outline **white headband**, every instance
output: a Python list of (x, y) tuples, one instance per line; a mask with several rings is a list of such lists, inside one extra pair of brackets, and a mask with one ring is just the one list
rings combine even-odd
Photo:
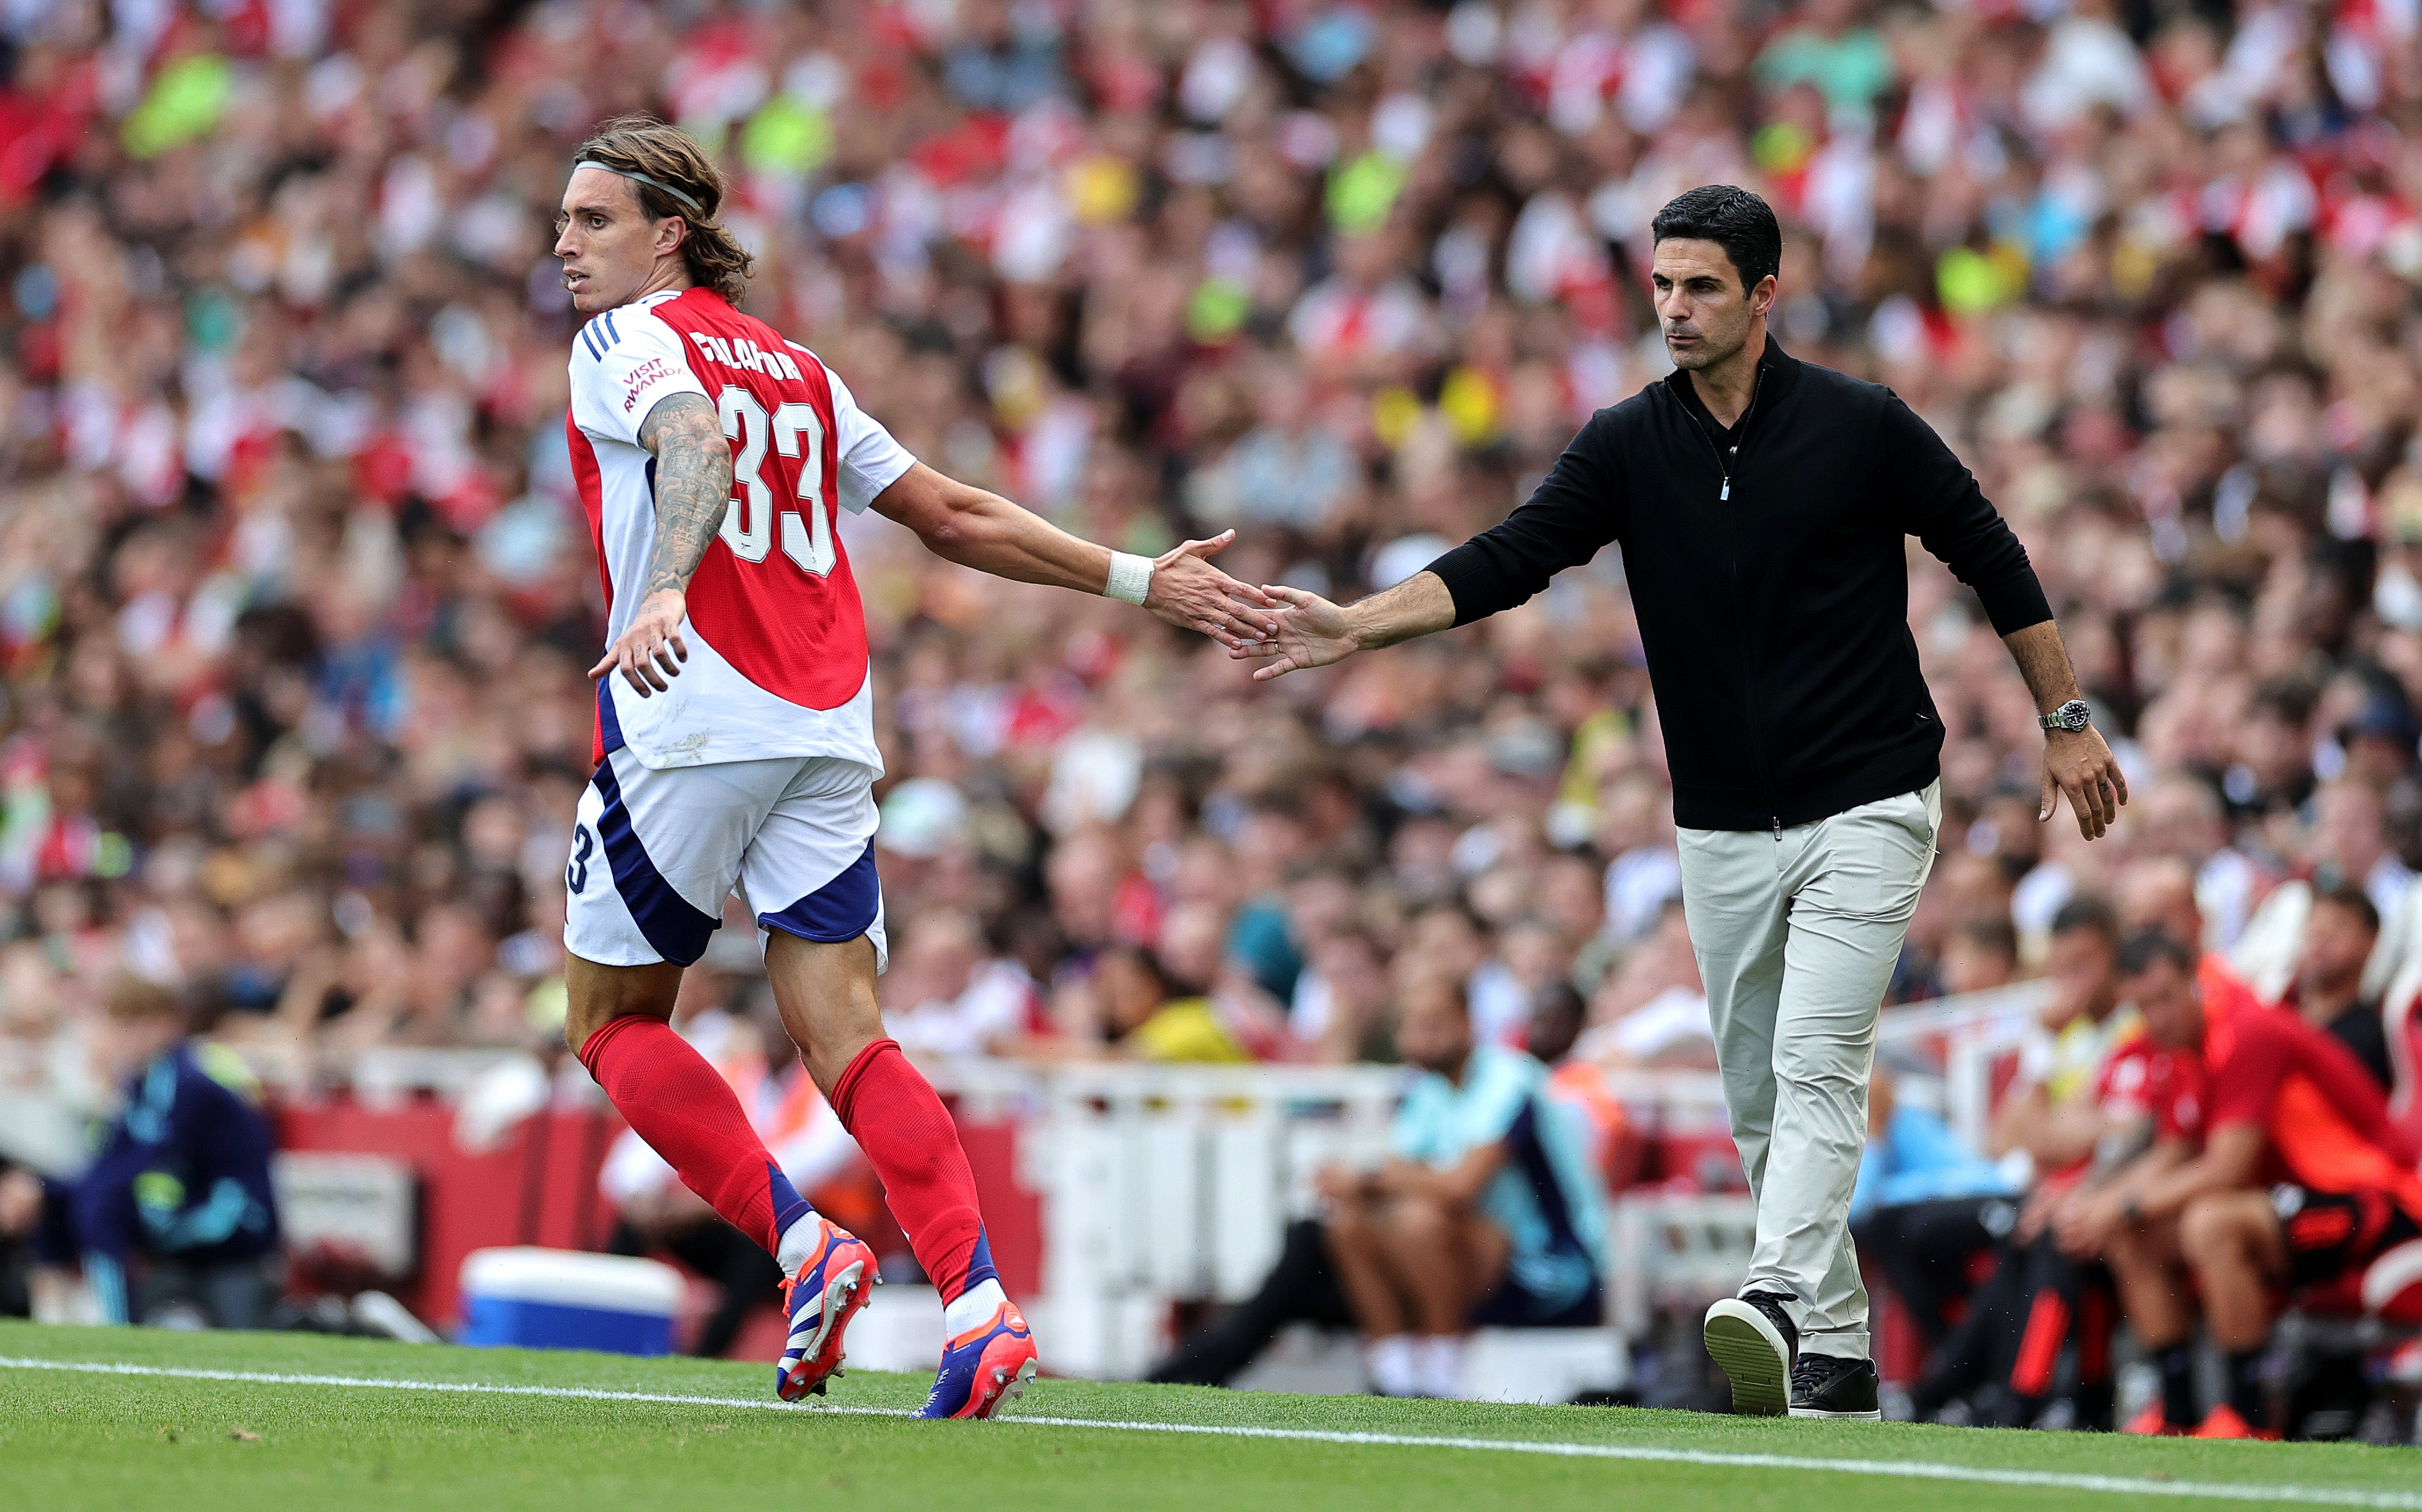
[(585, 168), (595, 168), (659, 189), (688, 209), (693, 215), (704, 218), (706, 213), (696, 199), (680, 189), (642, 173), (592, 160), (585, 159), (574, 163), (573, 172)]

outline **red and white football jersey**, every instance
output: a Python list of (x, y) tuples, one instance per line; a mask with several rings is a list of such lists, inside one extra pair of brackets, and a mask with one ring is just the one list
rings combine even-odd
[(2208, 1111), (2207, 1079), (2202, 1056), (2197, 1051), (2164, 1048), (2141, 1032), (2112, 1051), (2098, 1078), (2096, 1094), (2104, 1117), (2115, 1120), (2151, 1119), (2155, 1139), (2201, 1145)]
[(594, 317), (577, 335), (570, 363), (569, 449), (608, 599), (608, 641), (626, 628), (639, 603), (655, 532), (654, 458), (637, 443), (638, 431), (654, 404), (674, 394), (699, 394), (716, 406), (734, 456), (733, 492), (723, 523), (686, 591), (688, 659), (668, 690), (644, 699), (619, 674), (600, 682), (594, 759), (627, 745), (651, 768), (794, 756), (838, 756), (882, 769), (873, 732), (868, 648), (861, 604), (835, 524), (837, 508), (860, 512), (913, 465), (911, 458), (814, 355), (705, 288), (663, 292)]

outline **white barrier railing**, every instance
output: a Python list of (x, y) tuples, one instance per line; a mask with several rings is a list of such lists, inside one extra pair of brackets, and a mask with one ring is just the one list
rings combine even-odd
[(1754, 1244), (1755, 1208), (1747, 1193), (1704, 1194), (1650, 1192), (1618, 1198), (1611, 1207), (1606, 1284), (1608, 1323), (1624, 1339), (1639, 1342), (1652, 1333), (1659, 1315), (1689, 1315), (1738, 1291)]
[(1020, 1177), (1042, 1196), (1045, 1259), (1038, 1323), (1048, 1317), (1057, 1367), (1104, 1378), (1140, 1375), (1163, 1347), (1170, 1304), (1178, 1299), (1238, 1300), (1252, 1294), (1280, 1252), (1286, 1222), (1313, 1210), (1313, 1176), (1327, 1162), (1374, 1163), (1385, 1154), (1388, 1126), (1407, 1078), (1392, 1067), (1173, 1066), (1112, 1063), (1030, 1067), (974, 1062), (929, 1063), (928, 1076), (980, 1116), (1016, 1110), (1021, 1119)]
[[(1410, 1077), (1402, 1067), (1220, 1066), (972, 1060), (920, 1063), (938, 1088), (957, 1098), (963, 1117), (1018, 1124), (1019, 1181), (1042, 1199), (1044, 1266), (1036, 1322), (1051, 1329), (1055, 1367), (1103, 1378), (1140, 1374), (1163, 1347), (1172, 1301), (1238, 1301), (1254, 1291), (1280, 1252), (1287, 1222), (1316, 1211), (1313, 1177), (1329, 1160), (1369, 1165), (1385, 1156), (1389, 1123)], [(1612, 1205), (1607, 1272), (1610, 1326), (1631, 1340), (1644, 1335), (1660, 1312), (1688, 1309), (1731, 1290), (1747, 1260), (1752, 1223), (1746, 1198), (1736, 1192), (1661, 1189), (1627, 1193)], [(1891, 1012), (1879, 1032), (1883, 1046), (1942, 1070), (1942, 1099), (1955, 1126), (1978, 1142), (1990, 1114), (1991, 1066), (2037, 1013), (2047, 988), (2033, 984)], [(348, 1065), (315, 1067), (319, 1084), (349, 1084), (377, 1102), (424, 1090), (475, 1111), (502, 1060), (495, 1052), (398, 1049), (367, 1052)], [(1709, 1072), (1628, 1072), (1609, 1079), (1637, 1129), (1654, 1138), (1722, 1136), (1727, 1126), (1720, 1078)], [(570, 1066), (552, 1090), (558, 1099), (588, 1092), (587, 1079)], [(1723, 1160), (1687, 1173), (1720, 1186), (1738, 1177)], [(517, 1109), (545, 1097), (543, 1082), (511, 1100)]]
[[(1026, 1067), (994, 1061), (926, 1063), (927, 1075), (979, 1117), (1011, 1114), (1021, 1120), (1021, 1178), (1043, 1197), (1045, 1267), (1036, 1323), (1052, 1331), (1055, 1367), (1101, 1378), (1140, 1376), (1165, 1347), (1171, 1303), (1180, 1300), (1238, 1301), (1253, 1292), (1278, 1256), (1287, 1222), (1316, 1212), (1313, 1177), (1329, 1160), (1368, 1166), (1385, 1157), (1389, 1123), (1410, 1074), (1394, 1067), (1174, 1066), (1113, 1063)], [(1746, 1263), (1752, 1220), (1745, 1197), (1654, 1191), (1612, 1204), (1608, 1261), (1609, 1326), (1626, 1339), (1644, 1336), (1658, 1310), (1698, 1306), (1734, 1288)], [(1722, 1134), (1727, 1126), (1720, 1078), (1709, 1072), (1630, 1072), (1609, 1078), (1637, 1128), (1657, 1136)]]
[(1892, 1010), (1884, 1016), (1879, 1032), (1879, 1054), (1895, 1050), (1919, 1058), (1938, 1068), (1942, 1077), (1940, 1110), (1958, 1136), (1972, 1150), (1982, 1153), (1987, 1148), (1994, 1099), (1993, 1072), (1999, 1059), (2016, 1048), (2052, 995), (2052, 983), (2037, 980), (1989, 991)]

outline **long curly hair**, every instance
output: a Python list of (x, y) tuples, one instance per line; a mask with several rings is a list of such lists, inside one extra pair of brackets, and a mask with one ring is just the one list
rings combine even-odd
[(609, 167), (632, 171), (677, 188), (696, 200), (700, 210), (695, 213), (654, 185), (629, 180), (650, 222), (677, 217), (685, 222), (681, 252), (694, 284), (713, 290), (736, 306), (743, 298), (754, 259), (716, 219), (727, 189), (726, 179), (698, 142), (678, 128), (649, 116), (636, 114), (606, 122), (575, 150), (574, 161), (593, 161)]

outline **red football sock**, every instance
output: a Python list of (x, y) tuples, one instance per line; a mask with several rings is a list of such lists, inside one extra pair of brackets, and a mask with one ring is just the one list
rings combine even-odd
[(971, 1257), (982, 1236), (981, 1218), (972, 1175), (951, 1116), (925, 1079), (909, 1064), (893, 1039), (877, 1039), (856, 1057), (835, 1085), (832, 1105), (884, 1185), (887, 1203), (947, 1305), (967, 1287)]
[(645, 1015), (616, 1017), (590, 1035), (579, 1051), (580, 1059), (629, 1125), (676, 1171), (684, 1184), (728, 1221), (774, 1254), (783, 1230), (810, 1210), (773, 1160), (723, 1077), (665, 1021)]

